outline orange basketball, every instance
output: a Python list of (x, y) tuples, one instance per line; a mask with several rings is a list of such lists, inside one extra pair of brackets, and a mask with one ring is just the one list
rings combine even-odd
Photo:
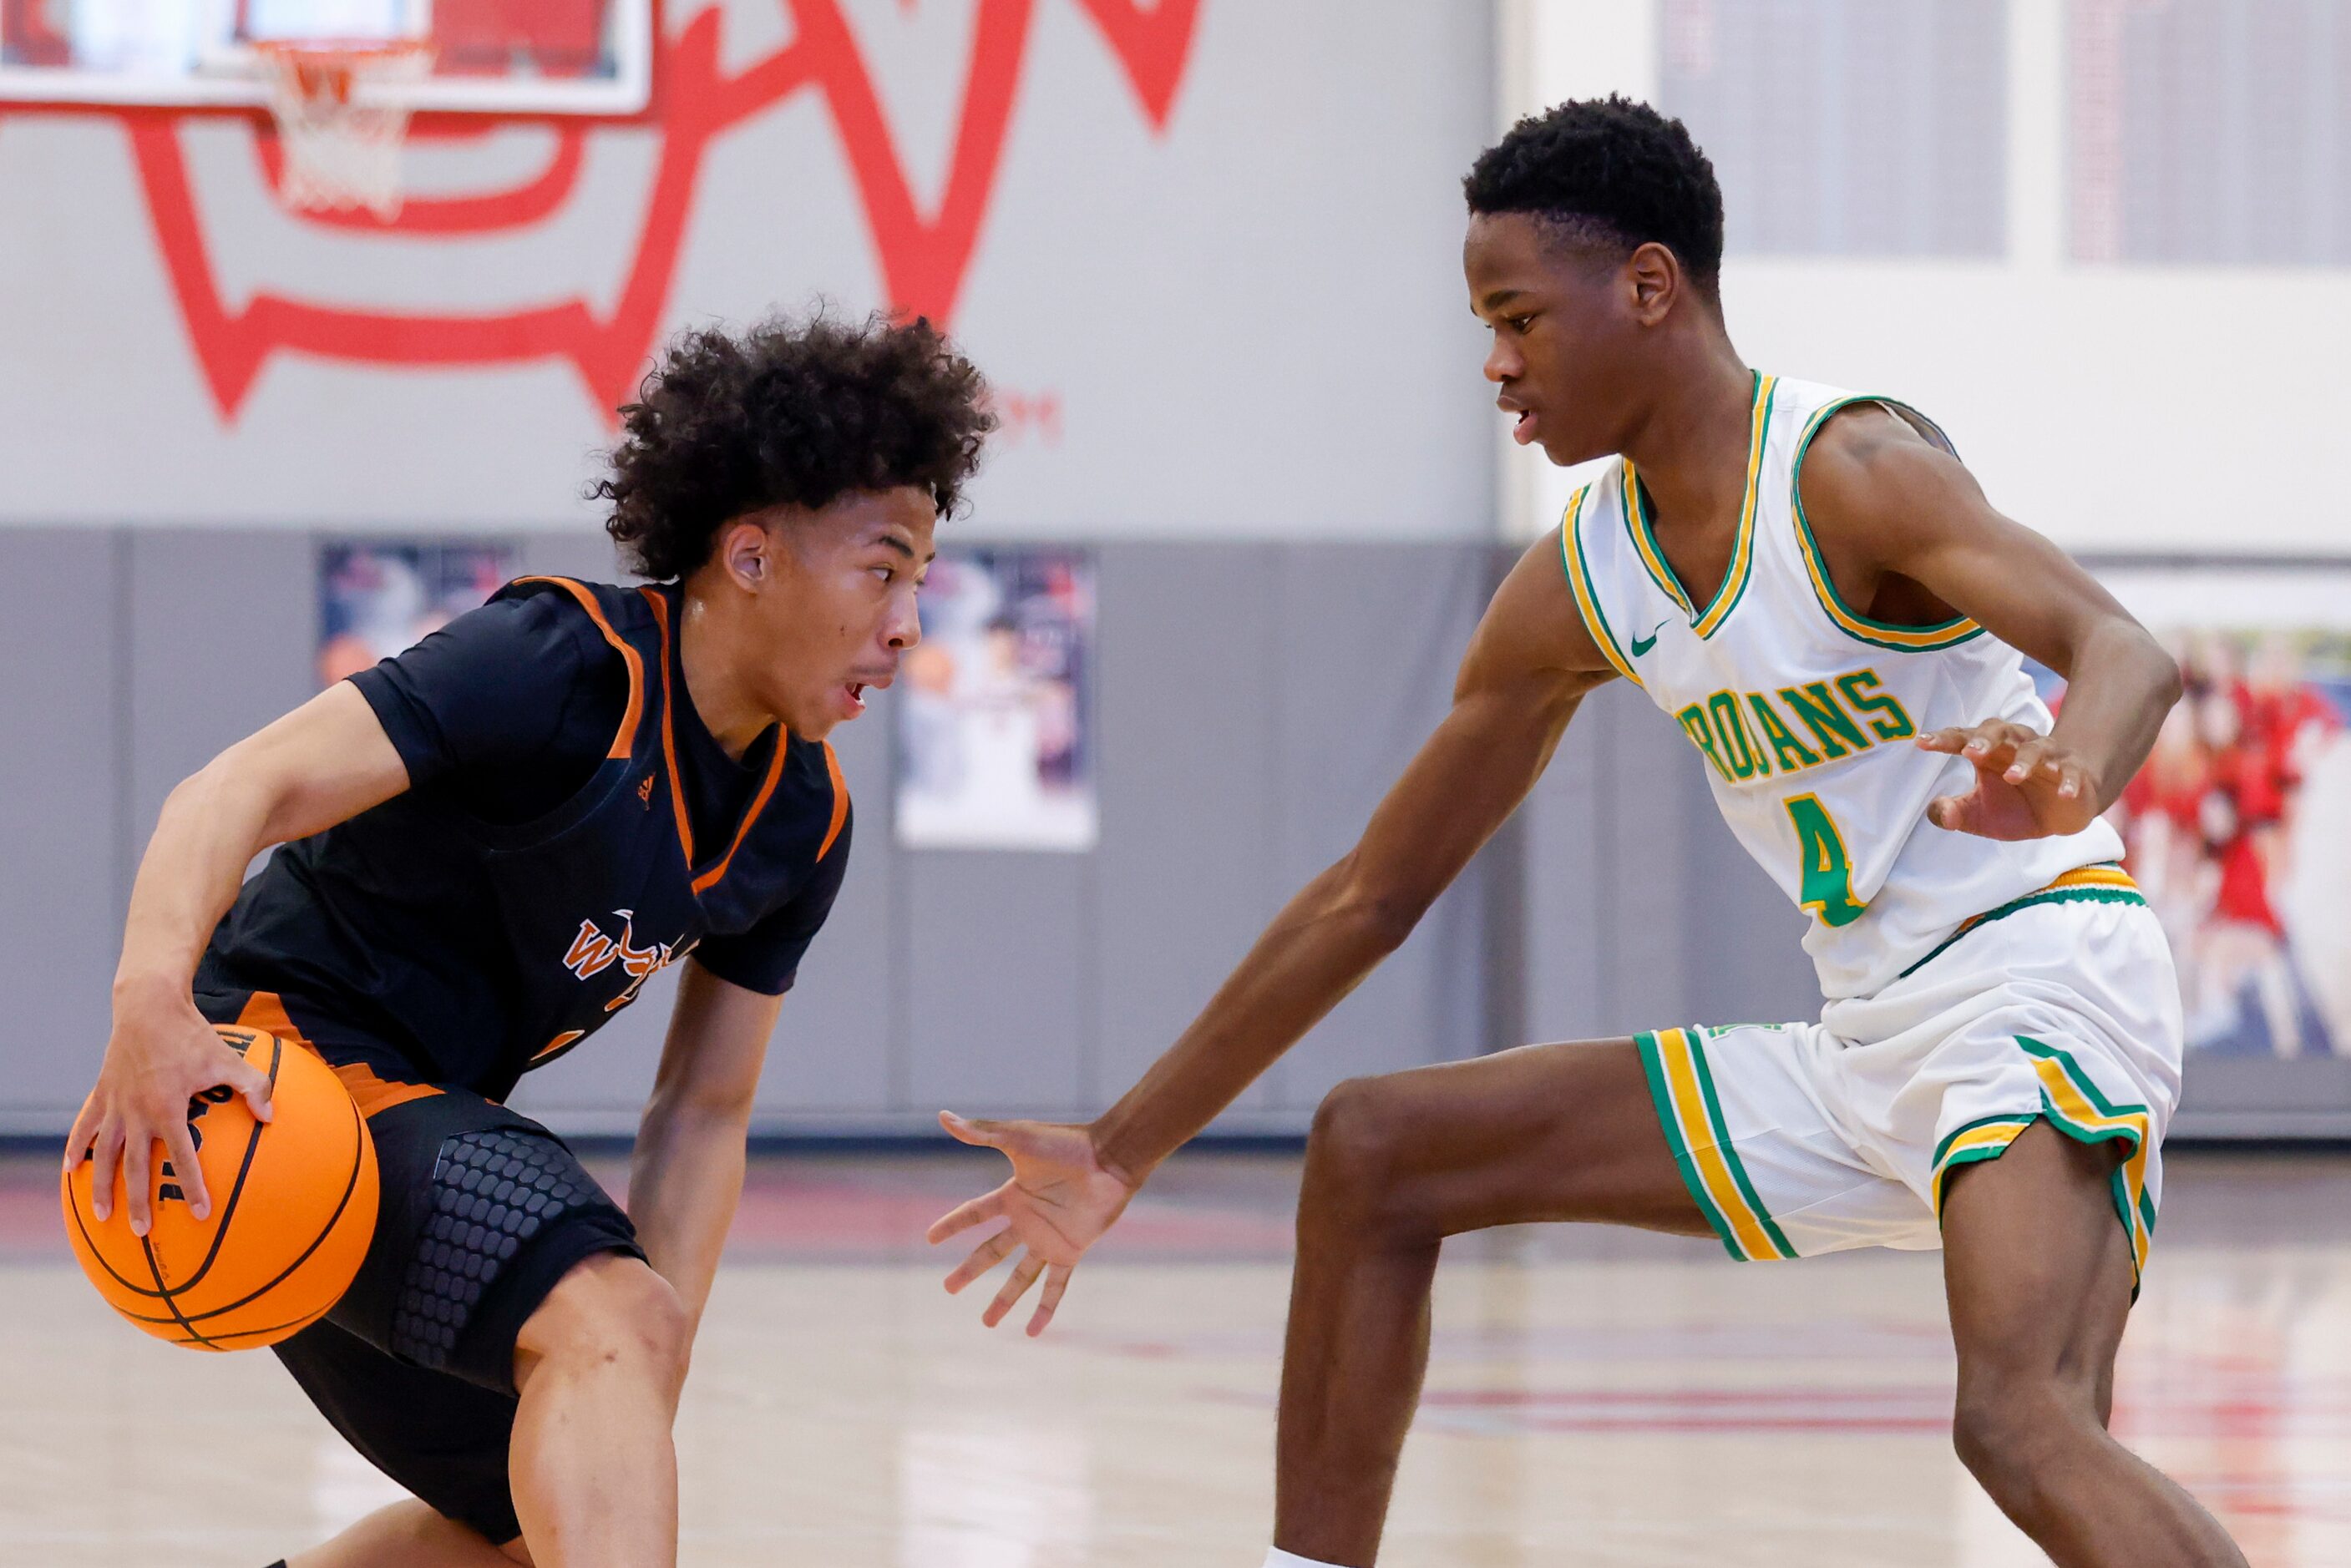
[(269, 1074), (274, 1120), (257, 1123), (240, 1095), (220, 1086), (190, 1102), (190, 1120), (211, 1201), (211, 1218), (194, 1220), (158, 1147), (151, 1232), (143, 1239), (132, 1234), (120, 1175), (110, 1219), (99, 1222), (89, 1210), (92, 1161), (82, 1159), (63, 1179), (61, 1198), (68, 1238), (86, 1274), (115, 1311), (150, 1334), (194, 1348), (219, 1351), (272, 1345), (324, 1315), (352, 1281), (371, 1241), (379, 1204), (379, 1179), (373, 1145), (358, 1107), (332, 1072), (312, 1050), (256, 1030), (218, 1025), (222, 1040)]

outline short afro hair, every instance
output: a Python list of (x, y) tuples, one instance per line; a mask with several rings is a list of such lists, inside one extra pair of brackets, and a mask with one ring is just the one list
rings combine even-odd
[(926, 491), (942, 517), (954, 511), (995, 421), (983, 377), (926, 319), (897, 324), (880, 316), (847, 323), (820, 312), (803, 321), (778, 316), (738, 333), (715, 328), (688, 332), (670, 344), (632, 401), (621, 409), (623, 437), (610, 455), (611, 475), (591, 486), (590, 496), (611, 503), (607, 529), (639, 574), (656, 580), (684, 576), (709, 559), (718, 530), (746, 514), (782, 504), (820, 509), (850, 493), (913, 486)]
[(1555, 225), (1574, 241), (1607, 244), (1627, 254), (1643, 243), (1666, 244), (1709, 298), (1718, 297), (1724, 226), (1722, 196), (1712, 167), (1680, 120), (1668, 119), (1646, 104), (1613, 95), (1604, 99), (1573, 100), (1519, 120), (1500, 140), (1479, 156), (1463, 183), (1472, 214), (1529, 213)]

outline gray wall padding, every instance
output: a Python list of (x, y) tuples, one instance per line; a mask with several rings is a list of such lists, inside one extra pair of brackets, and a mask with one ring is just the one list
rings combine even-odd
[[(1174, 1039), (1286, 898), (1346, 850), (1405, 761), (1444, 711), (1458, 660), (1505, 559), (1486, 545), (1108, 543), (1096, 548), (1100, 626), (1094, 702), (1102, 843), (1089, 855), (900, 852), (891, 836), (889, 696), (833, 738), (857, 805), (853, 869), (787, 1004), (759, 1097), (767, 1132), (925, 1132), (937, 1107), (1081, 1116), (1113, 1099)], [(163, 796), (179, 776), (312, 691), (318, 539), (304, 533), (71, 529), (8, 535), (24, 594), (1, 625), (0, 937), (39, 966), (11, 1012), (0, 1131), (60, 1133), (95, 1075), (130, 877)], [(1298, 1131), (1332, 1082), (1537, 1040), (1600, 1036), (1671, 1023), (1809, 1018), (1818, 1008), (1797, 914), (1729, 836), (1677, 727), (1621, 682), (1592, 696), (1526, 806), (1392, 960), (1233, 1107), (1225, 1130)], [(517, 1104), (571, 1131), (628, 1131), (653, 1080), (670, 992), (664, 977), (589, 1046), (527, 1082)], [(2182, 1127), (2224, 1133), (2351, 1127), (2351, 1075), (2337, 1064), (2198, 1060)], [(522, 570), (611, 576), (613, 563), (600, 536), (516, 535)]]
[(1526, 839), (1525, 1033), (1544, 1039), (1604, 1036), (1680, 1023), (1793, 1020), (1817, 1016), (1821, 997), (1800, 944), (1805, 920), (1732, 838), (1713, 806), (1701, 768), (1680, 731), (1635, 688), (1614, 681), (1593, 694), (1573, 722), (1552, 765), (1520, 815)]
[(127, 543), (123, 535), (73, 529), (17, 532), (8, 535), (11, 573), (18, 586), (0, 623), (0, 942), (20, 957), (0, 1060), (0, 1106), (19, 1126), (63, 1136), (94, 1078), (109, 1025), (109, 993), (130, 870), (126, 842), (126, 646), (120, 634)]

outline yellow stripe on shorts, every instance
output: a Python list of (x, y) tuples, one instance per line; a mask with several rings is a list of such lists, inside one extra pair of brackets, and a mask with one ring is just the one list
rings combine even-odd
[(1934, 1212), (1939, 1225), (1946, 1179), (1949, 1170), (1960, 1165), (1996, 1158), (2040, 1116), (2035, 1112), (1989, 1116), (1966, 1125), (1947, 1137), (1939, 1145), (1933, 1158), (1930, 1183)]
[(2042, 1085), (2045, 1107), (2059, 1127), (2084, 1143), (2126, 1137), (2133, 1147), (2116, 1174), (2116, 1208), (2131, 1239), (2135, 1274), (2143, 1271), (2151, 1244), (2152, 1205), (2146, 1189), (2146, 1169), (2151, 1152), (2151, 1118), (2145, 1106), (2110, 1104), (2068, 1053), (2021, 1035), (2017, 1042), (2030, 1055)]
[(2065, 1135), (2085, 1144), (2124, 1138), (2132, 1147), (2112, 1178), (2112, 1199), (2132, 1250), (2135, 1293), (2149, 1253), (2157, 1213), (2145, 1179), (2152, 1151), (2152, 1122), (2146, 1106), (2109, 1103), (2069, 1053), (2024, 1036), (2015, 1038), (2032, 1062), (2042, 1095), (2037, 1112), (1996, 1114), (1968, 1124), (1948, 1135), (1935, 1151), (1930, 1178), (1933, 1205), (1939, 1224), (1949, 1172), (1965, 1163), (1998, 1158), (2035, 1121), (2045, 1119)]
[(1663, 1129), (1691, 1196), (1733, 1258), (1742, 1261), (1789, 1259), (1798, 1255), (1765, 1208), (1740, 1162), (1724, 1123), (1703, 1045), (1697, 1031), (1672, 1028), (1635, 1037)]

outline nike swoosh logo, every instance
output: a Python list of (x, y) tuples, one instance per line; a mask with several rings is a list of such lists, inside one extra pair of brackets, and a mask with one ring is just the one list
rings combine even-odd
[(1646, 639), (1636, 637), (1631, 642), (1631, 652), (1635, 659), (1644, 656), (1655, 647), (1657, 635), (1670, 620), (1658, 622)]

